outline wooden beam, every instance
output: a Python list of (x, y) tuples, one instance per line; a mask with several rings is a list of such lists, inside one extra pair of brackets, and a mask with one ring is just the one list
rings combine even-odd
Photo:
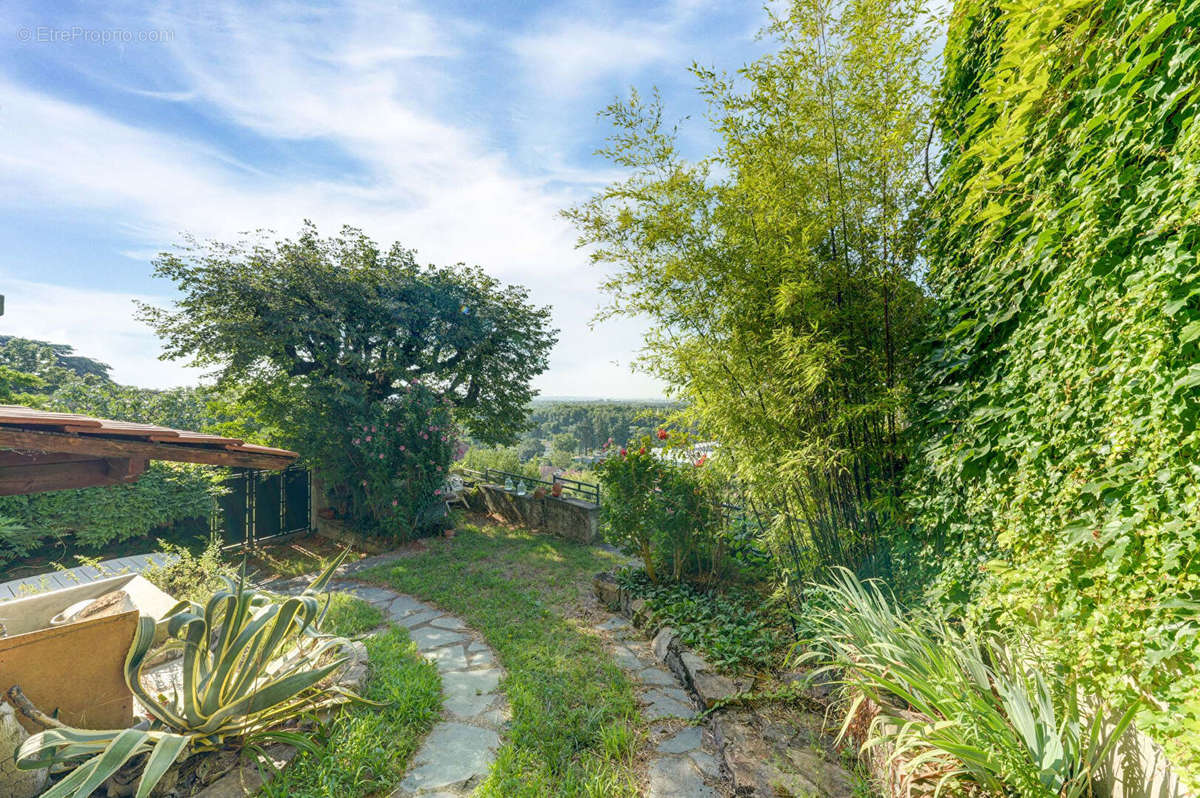
[(0, 468), (0, 495), (16, 495), (58, 490), (83, 488), (117, 484), (121, 479), (110, 472), (109, 463), (102, 459), (23, 466), (8, 466)]
[(59, 452), (26, 452), (8, 450), (10, 451), (0, 451), (0, 467), (15, 466), (22, 466), (81, 461), (86, 460), (96, 459), (95, 455), (81, 454), (74, 454)]
[(187, 462), (221, 466), (274, 469), (286, 468), (296, 458), (260, 452), (232, 451), (228, 449), (123, 439), (102, 438), (95, 435), (34, 431), (23, 429), (0, 427), (0, 449), (12, 449), (21, 452), (50, 452), (91, 455), (100, 458), (154, 459), (178, 462)]

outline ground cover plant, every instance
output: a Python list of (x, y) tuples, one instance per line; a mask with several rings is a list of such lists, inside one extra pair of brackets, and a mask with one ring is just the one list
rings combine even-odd
[(426, 549), (359, 576), (431, 601), (459, 617), (485, 637), (509, 674), (502, 683), (513, 712), (511, 727), (491, 774), (477, 794), (499, 798), (555, 796), (637, 796), (638, 792), (631, 756), (638, 741), (638, 714), (631, 686), (599, 642), (571, 622), (589, 589), (592, 574), (613, 567), (617, 558), (604, 552), (550, 537), (498, 526), (461, 525), (454, 538), (429, 540)]
[(643, 571), (626, 569), (617, 572), (616, 580), (632, 596), (646, 600), (654, 625), (671, 626), (686, 645), (702, 653), (707, 662), (719, 669), (739, 673), (761, 673), (775, 670), (784, 665), (789, 644), (781, 612), (772, 612), (760, 593), (734, 587), (720, 591), (713, 589), (705, 590), (680, 582), (657, 584), (650, 581)]
[[(399, 783), (414, 752), (439, 717), (441, 705), (440, 681), (436, 667), (419, 654), (404, 628), (394, 627), (365, 640), (371, 669), (362, 695), (378, 706), (345, 708), (310, 737), (311, 750), (303, 751), (260, 792), (261, 798), (357, 798), (385, 793)], [(367, 627), (366, 613), (360, 613), (352, 624), (338, 618), (332, 607), (325, 624), (337, 634), (354, 635), (379, 625), (377, 620)], [(376, 609), (358, 599), (352, 599), (378, 614)]]

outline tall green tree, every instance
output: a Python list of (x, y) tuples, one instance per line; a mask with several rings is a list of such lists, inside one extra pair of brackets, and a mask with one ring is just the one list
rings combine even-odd
[(674, 396), (686, 402), (685, 420), (720, 443), (758, 507), (771, 515), (787, 579), (805, 575), (818, 565), (834, 562), (870, 569), (878, 564), (880, 539), (896, 519), (914, 341), (921, 333), (926, 302), (915, 279), (918, 267), (914, 220), (922, 193), (922, 164), (931, 92), (928, 56), (932, 31), (920, 0), (795, 1), (769, 23), (775, 50), (731, 76), (694, 67), (720, 146), (700, 162), (685, 160), (658, 101), (634, 96), (606, 110), (616, 130), (603, 154), (629, 175), (565, 214), (574, 221), (595, 262), (610, 268), (605, 286), (612, 299), (601, 315), (626, 315), (651, 319), (640, 366), (667, 381)]
[[(345, 228), (337, 236), (322, 238), (311, 223), (305, 223), (297, 239), (243, 241), (229, 244), (191, 240), (181, 253), (161, 255), (155, 262), (155, 275), (173, 281), (183, 294), (173, 310), (142, 305), (141, 315), (163, 338), (167, 358), (183, 358), (214, 370), (218, 388), (231, 388), (280, 436), (276, 442), (293, 447), (329, 472), (344, 476), (365, 471), (353, 455), (389, 429), (395, 448), (377, 452), (389, 463), (408, 462), (413, 470), (411, 435), (431, 443), (449, 432), (441, 418), (428, 429), (407, 429), (414, 417), (411, 397), (435, 395), (476, 440), (489, 443), (513, 443), (525, 425), (526, 407), (534, 394), (530, 381), (545, 369), (557, 333), (549, 327), (550, 309), (533, 307), (524, 288), (502, 285), (479, 268), (418, 266), (413, 252), (396, 244), (385, 251), (358, 229)], [(373, 483), (346, 496), (358, 518), (375, 517), (389, 495), (384, 486)], [(409, 494), (400, 484), (392, 484), (393, 495)], [(399, 480), (414, 484), (415, 470)], [(421, 484), (434, 484), (422, 469)]]

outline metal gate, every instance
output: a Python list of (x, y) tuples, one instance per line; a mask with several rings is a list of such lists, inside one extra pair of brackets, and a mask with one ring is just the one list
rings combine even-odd
[(214, 514), (214, 525), (226, 548), (253, 547), (259, 543), (273, 538), (304, 532), (309, 529), (311, 506), (311, 485), (310, 472), (303, 468), (290, 468), (282, 471), (236, 469), (234, 475), (222, 482), (228, 491), (216, 500), (220, 512)]

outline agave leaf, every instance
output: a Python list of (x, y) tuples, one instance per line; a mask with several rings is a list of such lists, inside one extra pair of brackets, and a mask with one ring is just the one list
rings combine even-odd
[(153, 789), (170, 767), (180, 756), (190, 743), (189, 737), (185, 735), (171, 734), (163, 734), (154, 747), (144, 766), (143, 772), (139, 780), (135, 798), (148, 798)]
[(305, 591), (305, 594), (309, 594), (318, 593), (324, 591), (334, 572), (342, 563), (346, 558), (349, 552), (349, 548), (343, 549), (340, 554), (332, 560), (326, 568), (313, 580)]
[(148, 733), (144, 731), (133, 729), (125, 729), (115, 736), (100, 756), (92, 760), (95, 764), (88, 776), (80, 784), (75, 793), (78, 796), (89, 796), (106, 780), (115, 773), (132, 757), (147, 750)]

